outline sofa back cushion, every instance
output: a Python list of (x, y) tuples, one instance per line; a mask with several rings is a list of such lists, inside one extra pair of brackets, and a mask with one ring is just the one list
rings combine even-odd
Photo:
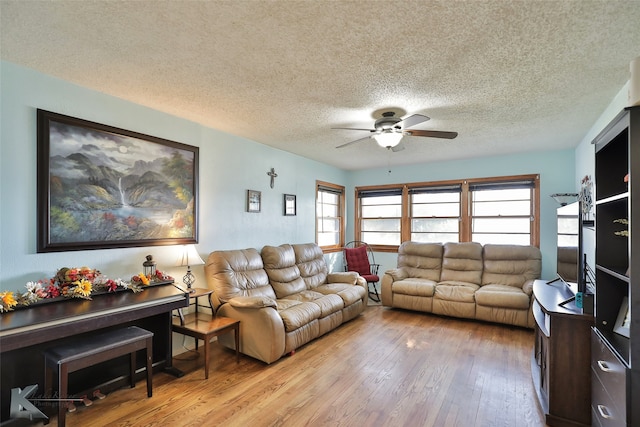
[(292, 245), (284, 244), (277, 247), (273, 246), (263, 246), (261, 253), (266, 271), (277, 298), (281, 299), (293, 294), (306, 290), (306, 286), (304, 281), (300, 275), (300, 271), (297, 265)]
[(210, 253), (205, 266), (205, 272), (209, 286), (214, 290), (216, 297), (220, 303), (224, 303), (235, 297), (244, 296), (264, 296), (276, 299), (275, 294), (271, 286), (260, 255), (256, 249), (251, 248), (240, 250), (218, 251)]
[(511, 286), (522, 288), (526, 281), (540, 278), (541, 272), (541, 254), (540, 249), (534, 246), (503, 245), (486, 244), (483, 249), (484, 266), (484, 270), (482, 278), (482, 285), (493, 284), (498, 284)]
[(465, 282), (480, 285), (482, 282), (483, 266), (482, 251), (483, 249), (481, 244), (474, 242), (464, 242), (460, 243), (455, 242), (445, 243), (442, 264), (442, 272), (440, 282), (448, 281)]
[(321, 248), (316, 243), (309, 243), (305, 244), (292, 244), (295, 255), (295, 262), (299, 269), (301, 276), (306, 284), (307, 289), (313, 289), (319, 286), (327, 283), (328, 267)]
[(401, 244), (398, 250), (398, 259), (397, 266), (405, 271), (409, 277), (414, 278), (426, 279), (436, 282), (440, 280), (442, 265), (443, 245), (439, 243), (423, 243), (407, 241)]

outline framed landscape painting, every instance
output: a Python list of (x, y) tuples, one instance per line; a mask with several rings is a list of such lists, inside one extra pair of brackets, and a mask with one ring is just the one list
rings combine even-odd
[(46, 252), (197, 243), (198, 165), (198, 148), (184, 144), (38, 109), (37, 114), (38, 173), (37, 182), (38, 224), (38, 252)]

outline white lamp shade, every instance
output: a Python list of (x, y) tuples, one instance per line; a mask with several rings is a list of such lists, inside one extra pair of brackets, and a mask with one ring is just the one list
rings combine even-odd
[(182, 248), (182, 252), (177, 261), (175, 266), (180, 266), (185, 267), (183, 266), (203, 265), (204, 263), (203, 259), (200, 256), (196, 250), (195, 245), (184, 245)]
[(390, 130), (385, 130), (381, 133), (373, 135), (373, 137), (380, 146), (384, 148), (389, 148), (397, 146), (404, 135), (400, 132), (396, 132), (389, 129)]

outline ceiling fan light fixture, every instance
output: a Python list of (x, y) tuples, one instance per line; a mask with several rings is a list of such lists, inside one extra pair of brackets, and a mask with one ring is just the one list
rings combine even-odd
[(396, 132), (391, 129), (386, 129), (380, 133), (374, 134), (373, 137), (378, 145), (384, 148), (391, 148), (397, 146), (404, 135), (400, 132)]

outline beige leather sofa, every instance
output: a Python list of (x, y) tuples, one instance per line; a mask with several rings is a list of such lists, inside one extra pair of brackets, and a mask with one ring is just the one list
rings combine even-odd
[[(329, 273), (322, 250), (315, 243), (291, 245), (265, 246), (260, 252), (252, 248), (240, 250), (216, 251), (210, 254), (204, 267), (208, 286), (214, 290), (213, 301), (217, 308), (217, 314), (240, 320), (240, 351), (245, 354), (270, 364), (310, 341), (334, 329), (343, 323), (356, 317), (367, 307), (367, 288), (365, 280), (354, 272)], [(235, 349), (234, 338), (226, 334), (218, 338), (222, 345)]]
[(541, 254), (539, 248), (533, 246), (499, 245), (472, 243), (428, 243), (406, 242), (399, 247), (397, 269), (385, 271), (381, 284), (381, 301), (384, 306), (400, 308), (462, 318), (476, 319), (533, 328), (534, 322), (531, 310), (533, 281), (541, 275)]

